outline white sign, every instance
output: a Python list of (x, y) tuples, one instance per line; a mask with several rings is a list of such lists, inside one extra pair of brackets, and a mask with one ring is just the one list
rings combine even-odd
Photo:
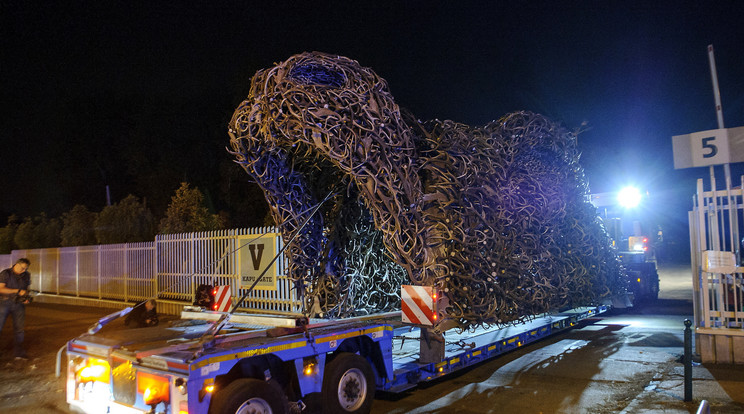
[[(276, 281), (277, 273), (277, 261), (273, 262), (267, 271), (266, 269), (277, 254), (280, 234), (276, 233), (270, 233), (259, 238), (255, 235), (248, 235), (239, 237), (238, 242), (241, 247), (239, 251), (239, 262), (240, 288), (247, 289), (256, 284), (254, 289), (259, 290), (277, 290), (277, 285)], [(261, 277), (260, 281), (256, 282), (259, 277)]]
[(220, 367), (220, 363), (216, 362), (205, 366), (201, 368), (200, 372), (201, 376), (206, 376), (213, 372), (214, 372), (218, 371)]
[(703, 271), (711, 273), (716, 273), (731, 274), (736, 272), (736, 263), (734, 254), (732, 252), (718, 251), (703, 251), (702, 263)]
[(674, 169), (679, 169), (724, 164), (744, 161), (744, 127), (735, 128), (719, 129), (697, 132), (690, 134), (673, 136)]

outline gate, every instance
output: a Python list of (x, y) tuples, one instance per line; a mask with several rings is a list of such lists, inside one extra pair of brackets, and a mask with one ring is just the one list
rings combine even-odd
[(696, 333), (696, 348), (703, 362), (722, 363), (744, 363), (744, 268), (742, 264), (741, 236), (744, 232), (744, 192), (741, 187), (714, 191), (703, 191), (703, 179), (698, 179), (693, 209), (689, 216), (692, 259), (692, 267), (697, 270), (693, 277), (693, 291)]

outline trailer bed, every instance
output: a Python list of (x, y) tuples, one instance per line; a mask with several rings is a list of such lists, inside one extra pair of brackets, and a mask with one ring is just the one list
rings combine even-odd
[(501, 327), (481, 328), (459, 332), (452, 330), (445, 333), (445, 358), (439, 363), (419, 363), (419, 356), (421, 334), (419, 327), (400, 325), (394, 328), (393, 347), (393, 359), (394, 379), (383, 386), (384, 391), (399, 392), (414, 387), (417, 383), (432, 380), (505, 353), (571, 327), (580, 321), (606, 311), (607, 306), (578, 308), (555, 314), (547, 314), (539, 316), (530, 321)]

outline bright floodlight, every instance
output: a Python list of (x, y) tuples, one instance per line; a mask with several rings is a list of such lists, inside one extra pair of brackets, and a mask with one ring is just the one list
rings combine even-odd
[(637, 188), (631, 187), (626, 187), (619, 191), (618, 196), (618, 201), (620, 205), (626, 208), (634, 208), (639, 204), (642, 197), (641, 193)]

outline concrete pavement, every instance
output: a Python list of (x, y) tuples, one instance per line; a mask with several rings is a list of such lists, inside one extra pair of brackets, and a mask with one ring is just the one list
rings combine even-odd
[[(620, 413), (686, 413), (695, 412), (703, 399), (709, 402), (711, 413), (744, 413), (744, 365), (704, 365), (693, 362), (692, 377), (692, 389), (693, 401), (688, 403), (684, 402), (684, 368), (681, 357), (684, 351), (683, 334), (684, 328), (676, 315), (656, 315), (641, 314), (637, 315), (612, 316), (602, 320), (601, 324), (630, 324), (623, 328), (632, 342), (626, 342), (625, 355), (629, 364), (642, 364), (656, 371), (652, 378)], [(617, 352), (614, 357), (622, 354)]]
[[(684, 402), (684, 378), (682, 366), (684, 319), (689, 316), (679, 313), (688, 307), (684, 301), (662, 300), (659, 305), (629, 312), (602, 315), (573, 330), (526, 347), (475, 367), (464, 374), (423, 386), (402, 396), (381, 395), (373, 405), (373, 413), (665, 413), (695, 413), (702, 399), (710, 401), (713, 413), (744, 413), (744, 366), (693, 366), (693, 402)], [(666, 309), (665, 314), (659, 314), (658, 309)]]
[(682, 361), (684, 350), (684, 320), (692, 318), (691, 272), (688, 264), (660, 266), (661, 289), (660, 300), (654, 304), (625, 311), (612, 311), (589, 321), (575, 329), (538, 342), (477, 366), (459, 375), (421, 386), (403, 395), (379, 395), (373, 406), (373, 413), (399, 414), (408, 413), (632, 413), (695, 413), (703, 399), (710, 403), (711, 413), (744, 413), (744, 365), (693, 365), (693, 402), (684, 402), (684, 371)]

